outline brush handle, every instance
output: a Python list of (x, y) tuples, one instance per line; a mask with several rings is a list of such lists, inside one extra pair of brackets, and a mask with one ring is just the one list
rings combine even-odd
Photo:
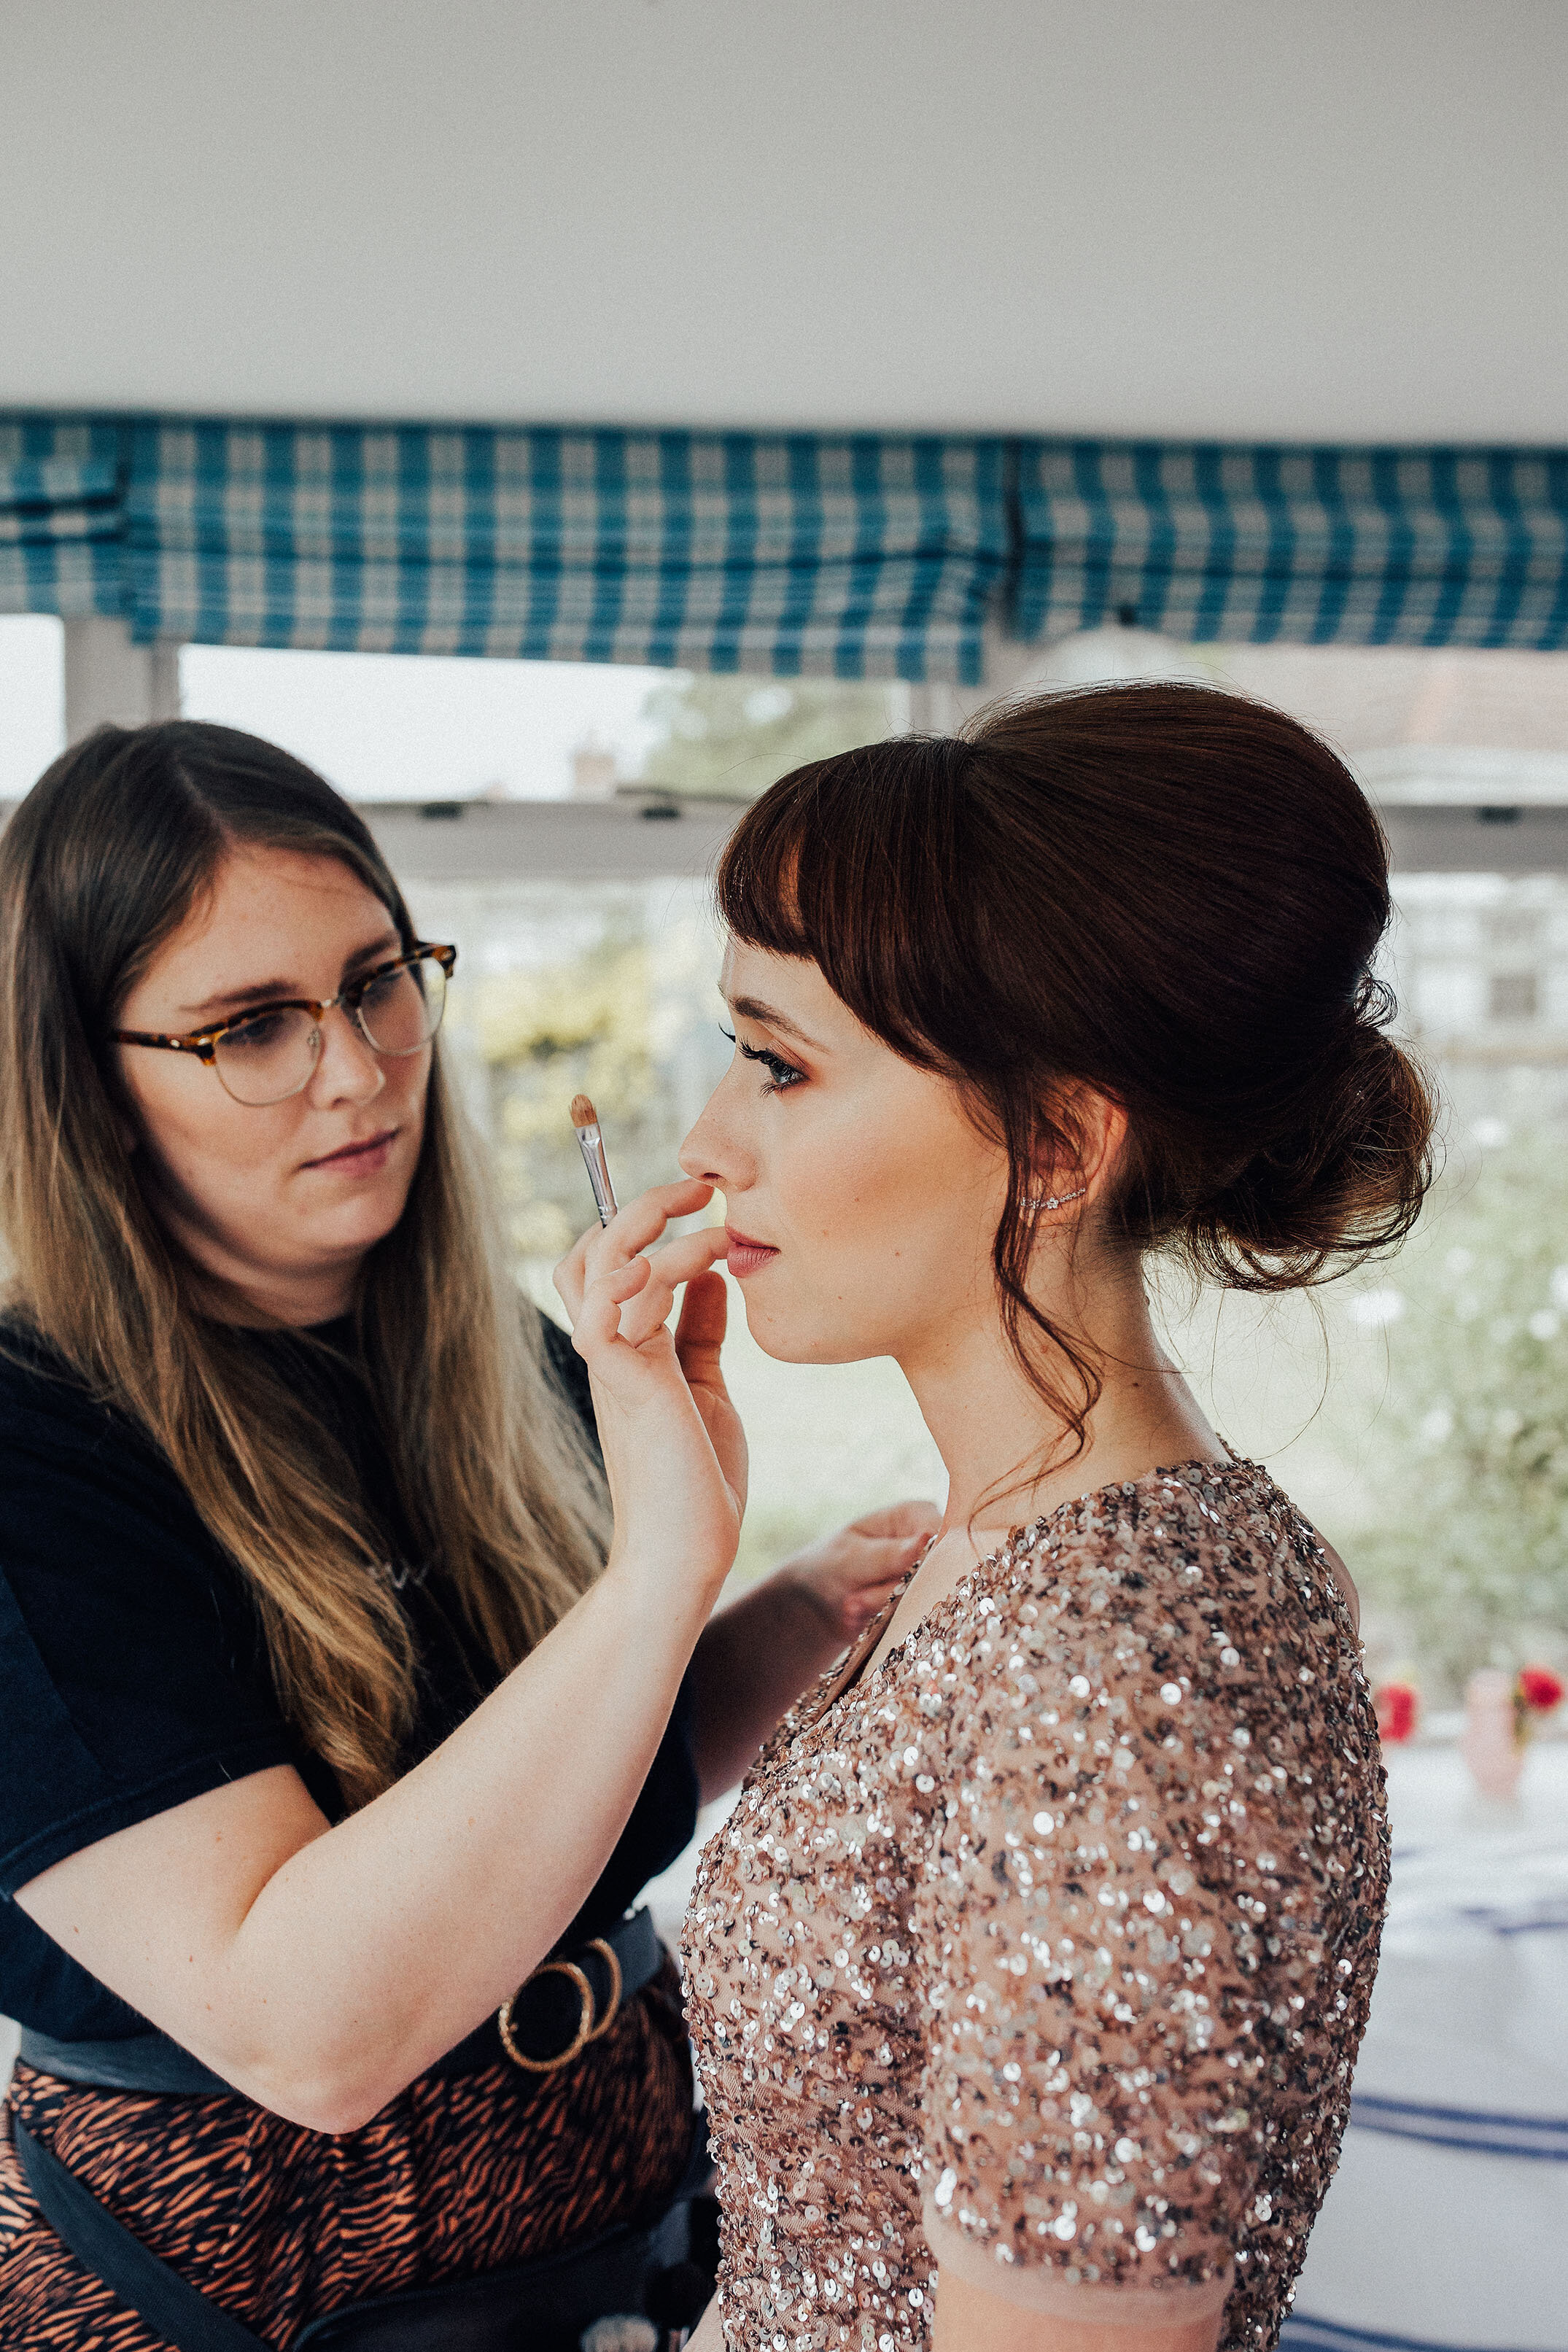
[(575, 1129), (595, 1198), (601, 1226), (607, 1226), (617, 1212), (618, 1207), (607, 1166), (601, 1129), (596, 1124)]

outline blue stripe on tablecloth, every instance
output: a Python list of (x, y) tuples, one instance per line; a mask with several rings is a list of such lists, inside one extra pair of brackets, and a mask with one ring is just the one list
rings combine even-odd
[(1465, 2150), (1542, 2161), (1568, 2163), (1568, 2118), (1535, 2117), (1390, 2098), (1368, 2094), (1352, 2093), (1350, 2128)]
[(1499, 2347), (1470, 2347), (1460, 2339), (1445, 2342), (1355, 2327), (1292, 2313), (1282, 2327), (1279, 2343), (1290, 2352), (1499, 2352)]

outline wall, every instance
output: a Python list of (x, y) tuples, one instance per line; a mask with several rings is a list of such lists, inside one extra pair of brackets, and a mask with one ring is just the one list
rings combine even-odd
[(1568, 361), (1568, 143), (1560, 137), (1568, 13), (1550, 0), (1, 0), (0, 404), (124, 404), (216, 411), (1365, 439), (1563, 441)]

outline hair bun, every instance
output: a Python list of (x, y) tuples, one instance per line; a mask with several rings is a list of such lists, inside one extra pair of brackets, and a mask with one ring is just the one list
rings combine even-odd
[(1296, 1095), (1296, 1118), (1247, 1162), (1190, 1223), (1190, 1240), (1202, 1270), (1234, 1286), (1262, 1290), (1295, 1287), (1318, 1279), (1346, 1256), (1373, 1254), (1397, 1245), (1414, 1224), (1432, 1177), (1433, 1097), (1419, 1067), (1382, 1025), (1394, 1012), (1394, 997), (1384, 984), (1367, 976), (1334, 1039)]

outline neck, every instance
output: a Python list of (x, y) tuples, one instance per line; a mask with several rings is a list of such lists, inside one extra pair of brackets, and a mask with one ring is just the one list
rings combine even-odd
[(1005, 1532), (1087, 1492), (1184, 1460), (1221, 1456), (1221, 1443), (1162, 1349), (1152, 1320), (1140, 1271), (1136, 1265), (1101, 1271), (1069, 1302), (1065, 1283), (1036, 1302), (1057, 1327), (1086, 1339), (1104, 1384), (1088, 1422), (1085, 1445), (1074, 1454), (1071, 1432), (1027, 1380), (990, 1299), (969, 1319), (950, 1318), (944, 1328), (925, 1334), (899, 1360), (949, 1473), (950, 1488), (942, 1531)]

